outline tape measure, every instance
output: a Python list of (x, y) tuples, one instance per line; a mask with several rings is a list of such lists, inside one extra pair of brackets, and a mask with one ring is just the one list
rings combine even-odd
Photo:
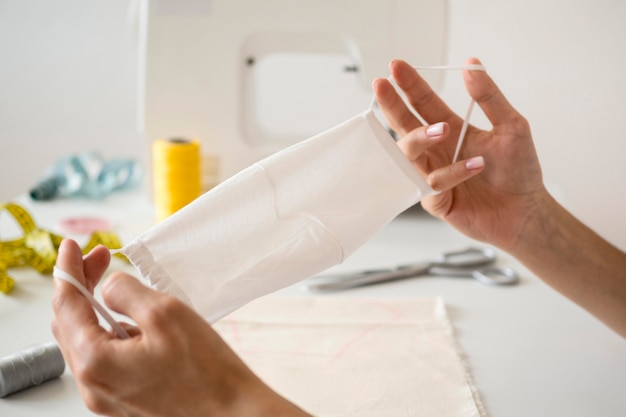
[[(22, 206), (12, 203), (0, 204), (0, 212), (6, 210), (16, 221), (24, 233), (22, 237), (9, 241), (0, 241), (0, 292), (7, 294), (14, 288), (15, 282), (7, 273), (8, 268), (30, 266), (42, 274), (50, 274), (56, 262), (58, 249), (63, 237), (37, 227), (31, 215)], [(114, 234), (109, 232), (94, 232), (89, 241), (82, 249), (83, 254), (87, 254), (100, 243), (110, 249), (121, 249), (120, 239)], [(125, 259), (123, 254), (115, 255)]]

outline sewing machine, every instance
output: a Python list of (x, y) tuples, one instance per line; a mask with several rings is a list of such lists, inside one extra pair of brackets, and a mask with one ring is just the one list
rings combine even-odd
[[(149, 147), (155, 139), (170, 137), (196, 137), (201, 140), (206, 166), (219, 159), (221, 181), (271, 153), (334, 126), (368, 108), (372, 99), (371, 82), (374, 78), (388, 76), (388, 62), (394, 58), (401, 58), (417, 65), (436, 65), (445, 63), (447, 24), (447, 0), (264, 0), (143, 0), (140, 4), (140, 65), (139, 124)], [(425, 77), (435, 88), (442, 83), (442, 73), (430, 72)]]

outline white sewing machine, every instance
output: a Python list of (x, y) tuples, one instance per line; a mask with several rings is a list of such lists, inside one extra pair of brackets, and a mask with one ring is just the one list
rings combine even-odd
[[(271, 153), (329, 128), (368, 108), (372, 97), (371, 82), (375, 77), (388, 76), (388, 63), (393, 58), (401, 58), (417, 65), (445, 64), (447, 29), (447, 0), (142, 0), (140, 8), (140, 85), (139, 124), (149, 145), (158, 138), (177, 137), (197, 137), (202, 141), (203, 154), (218, 157), (222, 180)], [(441, 72), (425, 74), (433, 87), (441, 84)]]

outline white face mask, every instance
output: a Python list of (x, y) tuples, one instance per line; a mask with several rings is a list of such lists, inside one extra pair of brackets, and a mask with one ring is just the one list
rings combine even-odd
[(189, 304), (209, 321), (213, 322), (258, 297), (303, 280), (343, 261), (400, 213), (434, 192), (406, 158), (371, 110), (351, 119), (338, 126), (275, 154), (237, 174), (132, 241), (121, 250), (154, 288), (172, 294)]
[(403, 154), (386, 130), (369, 110), (336, 127), (275, 154), (242, 171), (132, 241), (121, 250), (153, 287), (171, 294), (188, 303), (208, 320), (213, 322), (258, 297), (303, 280), (343, 261), (396, 216), (432, 191)]

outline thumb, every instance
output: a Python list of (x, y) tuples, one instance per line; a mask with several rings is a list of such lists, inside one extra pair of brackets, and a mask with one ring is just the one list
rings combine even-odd
[(84, 263), (83, 267), (86, 283), (86, 287), (92, 292), (99, 281), (105, 272), (109, 265), (111, 258), (110, 252), (106, 247), (99, 245), (90, 252), (90, 253), (83, 257)]
[(169, 307), (173, 304), (180, 303), (178, 300), (166, 294), (154, 290), (146, 286), (135, 277), (131, 275), (121, 272), (116, 272), (107, 278), (102, 287), (102, 295), (105, 302), (111, 309), (128, 317), (135, 321), (139, 327), (148, 331), (153, 327), (161, 327), (162, 321), (167, 319)]
[[(484, 71), (470, 71), (463, 71), (463, 75), (467, 90), (470, 95), (479, 105), (493, 126), (495, 126), (508, 123), (519, 118), (519, 114), (515, 109), (508, 101), (491, 77)], [(482, 64), (479, 60), (475, 58), (471, 58), (465, 64)]]

